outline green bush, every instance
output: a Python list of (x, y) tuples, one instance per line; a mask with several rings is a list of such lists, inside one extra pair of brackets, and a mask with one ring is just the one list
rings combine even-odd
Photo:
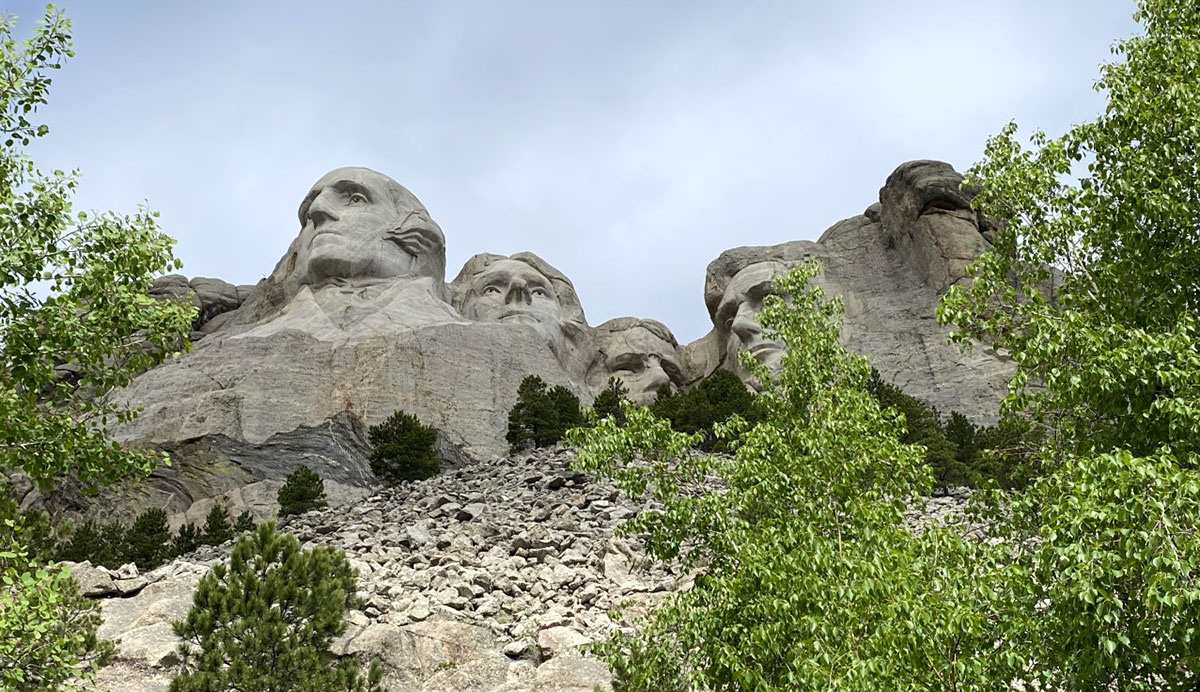
[(18, 544), (25, 541), (20, 525), (14, 522), (12, 526), (0, 523), (0, 632), (7, 634), (0, 638), (0, 690), (18, 690), (32, 692), (53, 692), (77, 688), (70, 681), (91, 678), (96, 670), (111, 661), (115, 648), (111, 641), (100, 641), (96, 634), (101, 621), (98, 602), (80, 596), (77, 584), (65, 567), (46, 565), (32, 559)]
[(713, 432), (714, 424), (726, 421), (735, 413), (751, 424), (759, 419), (754, 406), (754, 396), (732, 371), (718, 369), (689, 390), (672, 394), (667, 386), (660, 390), (651, 410), (656, 416), (670, 421), (672, 428), (679, 432), (690, 434), (702, 432), (704, 436), (698, 447), (708, 451), (728, 451), (727, 444), (717, 438)]
[(432, 477), (440, 471), (440, 461), (435, 452), (438, 432), (435, 428), (424, 425), (414, 416), (402, 411), (396, 411), (385, 421), (368, 429), (369, 439), (374, 446), (370, 458), (371, 467), (376, 476), (390, 484), (406, 481), (420, 480)]
[(256, 526), (252, 512), (249, 510), (244, 510), (238, 517), (234, 524), (234, 529), (235, 533), (240, 534), (254, 530)]
[(227, 509), (218, 501), (207, 515), (205, 524), (200, 536), (200, 543), (207, 545), (219, 545), (233, 538), (233, 529), (228, 517)]
[(618, 426), (624, 424), (625, 416), (621, 403), (627, 400), (628, 391), (620, 379), (614, 376), (609, 379), (605, 387), (596, 397), (592, 406), (592, 410), (598, 418), (613, 417)]
[(273, 520), (238, 538), (228, 563), (218, 564), (200, 580), (193, 597), (193, 606), (184, 620), (173, 623), (175, 634), (182, 639), (183, 672), (171, 681), (170, 692), (211, 692), (217, 690), (259, 690), (275, 692), (364, 692), (380, 690), (381, 669), (374, 661), (366, 680), (359, 672), (357, 660), (348, 659), (336, 663), (328, 648), (332, 639), (346, 630), (345, 613), (355, 605), (356, 577), (343, 552), (329, 546), (302, 551), (296, 537), (277, 531)]
[(323, 481), (318, 474), (306, 466), (300, 466), (288, 476), (284, 485), (278, 493), (277, 498), (279, 505), (278, 516), (282, 517), (306, 512), (315, 509), (327, 506)]
[(557, 386), (550, 387), (537, 375), (529, 375), (519, 384), (517, 401), (509, 412), (506, 440), (514, 452), (530, 448), (547, 447), (558, 443), (567, 431), (584, 423), (584, 417), (579, 399), (567, 387)]
[(171, 556), (175, 557), (193, 552), (201, 545), (201, 534), (197, 526), (191, 523), (185, 523), (181, 525), (171, 543), (170, 552)]
[(58, 559), (76, 562), (88, 561), (93, 564), (113, 569), (120, 567), (126, 553), (125, 534), (123, 527), (118, 523), (101, 524), (90, 518), (76, 527), (58, 553)]
[(141, 571), (151, 570), (162, 564), (169, 557), (171, 537), (167, 523), (167, 514), (163, 509), (153, 508), (144, 512), (137, 517), (125, 536), (127, 552), (123, 559), (134, 562)]

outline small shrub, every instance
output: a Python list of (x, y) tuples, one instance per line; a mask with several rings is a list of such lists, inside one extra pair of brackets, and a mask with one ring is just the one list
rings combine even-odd
[(279, 505), (278, 516), (282, 517), (306, 512), (310, 510), (327, 506), (323, 481), (318, 474), (306, 466), (301, 466), (291, 473), (277, 495)]
[(628, 390), (620, 379), (614, 376), (609, 379), (604, 389), (598, 394), (593, 403), (592, 410), (598, 418), (613, 417), (618, 426), (623, 425), (625, 421), (625, 416), (622, 406), (622, 402), (627, 400)]
[(254, 530), (256, 526), (253, 515), (249, 510), (244, 510), (238, 517), (234, 524), (234, 529), (235, 533), (240, 534)]
[(196, 525), (190, 523), (186, 523), (180, 526), (180, 527), (172, 541), (170, 550), (172, 558), (193, 552), (200, 546), (200, 532)]
[(102, 524), (89, 519), (76, 527), (58, 553), (58, 559), (75, 562), (86, 562), (114, 569), (121, 565), (126, 552), (124, 528), (118, 523)]
[(509, 412), (506, 439), (514, 452), (532, 447), (537, 448), (557, 444), (568, 430), (583, 424), (584, 418), (579, 400), (568, 388), (561, 386), (547, 387), (546, 383), (535, 374), (524, 378), (519, 386), (517, 401)]
[(233, 528), (229, 521), (227, 511), (223, 505), (218, 502), (212, 508), (206, 518), (206, 522), (200, 537), (200, 542), (206, 545), (219, 545), (233, 538)]
[(171, 538), (167, 522), (167, 514), (163, 509), (153, 508), (144, 512), (137, 517), (126, 535), (127, 552), (125, 559), (134, 562), (141, 571), (151, 570), (162, 564), (169, 555)]
[(424, 425), (414, 416), (402, 411), (396, 411), (385, 421), (368, 429), (369, 439), (374, 446), (370, 458), (371, 467), (376, 476), (391, 484), (406, 481), (420, 480), (432, 477), (440, 471), (440, 461), (436, 455), (435, 448), (438, 433), (435, 428)]
[(170, 692), (209, 692), (215, 690), (238, 690), (370, 692), (380, 690), (381, 668), (374, 661), (366, 679), (359, 673), (357, 660), (336, 661), (328, 649), (332, 639), (346, 630), (345, 613), (355, 605), (356, 577), (343, 552), (329, 546), (302, 551), (296, 537), (277, 531), (273, 520), (238, 538), (228, 563), (218, 564), (201, 579), (193, 598), (193, 605), (185, 619), (172, 624), (182, 642), (183, 672), (171, 681)]

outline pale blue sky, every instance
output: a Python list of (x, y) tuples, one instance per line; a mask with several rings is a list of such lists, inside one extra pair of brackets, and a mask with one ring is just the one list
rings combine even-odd
[[(864, 210), (895, 165), (915, 158), (939, 158), (963, 169), (978, 159), (986, 139), (1010, 119), (1055, 133), (1096, 114), (1104, 102), (1090, 89), (1114, 39), (1135, 33), (1132, 0), (844, 0), (840, 2), (252, 2), (67, 1), (59, 3), (74, 21), (77, 57), (57, 74), (44, 115), (52, 133), (33, 150), (39, 166), (82, 169), (78, 208), (132, 211), (143, 199), (160, 212), (188, 273), (251, 284), (268, 273), (299, 229), (295, 210), (310, 185), (326, 171), (342, 165), (368, 165), (399, 180), (422, 200), (447, 234), (448, 279), (476, 252), (534, 251), (573, 279), (592, 325), (622, 314), (660, 319), (687, 343), (710, 327), (701, 296), (705, 265), (725, 248), (814, 238), (836, 221)], [(22, 36), (43, 4), (0, 0), (3, 11), (20, 16)]]

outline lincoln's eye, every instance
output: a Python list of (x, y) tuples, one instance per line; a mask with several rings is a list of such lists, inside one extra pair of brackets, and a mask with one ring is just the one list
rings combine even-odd
[(348, 199), (348, 204), (352, 205), (365, 203), (368, 201), (367, 196), (359, 192), (351, 193)]
[(536, 287), (531, 290), (532, 295), (545, 297), (549, 295), (545, 288), (538, 288)]

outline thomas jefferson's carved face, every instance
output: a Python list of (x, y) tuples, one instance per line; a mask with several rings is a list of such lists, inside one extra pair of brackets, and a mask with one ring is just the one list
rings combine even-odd
[(535, 326), (556, 344), (563, 341), (559, 299), (550, 280), (530, 265), (518, 260), (502, 259), (493, 262), (471, 279), (470, 295), (464, 307), (465, 316), (474, 320), (524, 324)]
[(757, 320), (757, 314), (762, 307), (763, 298), (771, 292), (773, 277), (784, 269), (776, 262), (760, 262), (748, 266), (737, 273), (728, 284), (716, 311), (715, 320), (724, 353), (724, 360), (744, 382), (757, 389), (762, 388), (738, 362), (738, 351), (749, 351), (754, 358), (773, 372), (778, 371), (784, 352), (784, 347), (782, 343), (764, 338), (761, 327)]
[(415, 205), (406, 206), (392, 194), (392, 187), (400, 187), (387, 177), (366, 168), (341, 168), (331, 172), (316, 183), (300, 205), (302, 226), (297, 267), (302, 283), (315, 284), (333, 278), (356, 279), (404, 278), (430, 276), (440, 279), (444, 272), (444, 242), (440, 232)]
[(619, 378), (628, 390), (628, 398), (636, 404), (648, 404), (653, 402), (659, 389), (682, 378), (675, 346), (642, 325), (598, 337), (604, 340), (601, 347), (606, 354), (602, 367), (601, 377), (605, 382), (611, 375)]

